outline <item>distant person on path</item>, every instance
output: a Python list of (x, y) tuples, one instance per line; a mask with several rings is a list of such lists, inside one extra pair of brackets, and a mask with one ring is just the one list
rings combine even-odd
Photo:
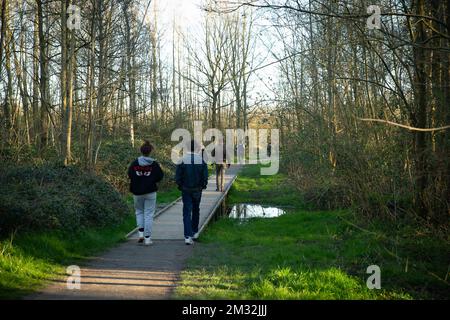
[[(211, 152), (211, 154), (215, 159), (215, 163), (216, 185), (216, 191), (224, 192), (224, 180), (225, 166), (227, 161), (226, 156), (226, 150), (225, 145), (223, 142), (218, 144), (216, 148)], [(224, 150), (222, 151), (223, 153), (221, 158), (219, 154), (218, 156), (220, 159), (216, 159), (216, 155), (215, 151), (217, 150)], [(228, 163), (228, 167), (230, 166)]]
[(152, 243), (151, 237), (153, 218), (156, 207), (157, 187), (157, 183), (161, 181), (164, 175), (160, 166), (154, 159), (150, 157), (153, 147), (149, 141), (145, 141), (140, 150), (143, 155), (139, 157), (132, 162), (128, 169), (128, 175), (130, 179), (130, 190), (133, 194), (137, 225), (139, 229), (139, 238), (138, 243), (144, 242), (145, 245), (151, 245)]
[(200, 204), (203, 189), (206, 189), (208, 181), (208, 171), (206, 162), (204, 161), (200, 152), (201, 146), (193, 140), (191, 140), (188, 147), (189, 152), (185, 154), (176, 168), (176, 174), (175, 179), (179, 189), (182, 191), (183, 211), (184, 235), (186, 245), (193, 245), (193, 239), (197, 239), (199, 235), (198, 232), (200, 212)]
[(242, 140), (238, 145), (237, 148), (237, 152), (239, 164), (243, 164), (244, 163), (245, 155), (245, 146)]

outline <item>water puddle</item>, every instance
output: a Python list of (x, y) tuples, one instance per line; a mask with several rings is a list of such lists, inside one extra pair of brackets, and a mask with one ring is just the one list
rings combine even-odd
[(228, 218), (240, 219), (259, 218), (271, 218), (278, 217), (286, 213), (286, 211), (282, 209), (275, 207), (264, 206), (253, 204), (236, 204), (228, 208)]

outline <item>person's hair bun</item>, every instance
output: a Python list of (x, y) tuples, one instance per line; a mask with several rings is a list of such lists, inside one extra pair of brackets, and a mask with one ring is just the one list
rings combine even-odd
[(153, 146), (152, 145), (148, 140), (144, 140), (144, 142), (141, 147), (140, 149), (142, 154), (145, 156), (148, 156), (151, 152), (153, 150)]

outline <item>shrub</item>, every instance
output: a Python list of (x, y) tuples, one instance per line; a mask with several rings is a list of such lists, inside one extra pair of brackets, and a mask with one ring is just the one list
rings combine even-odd
[(316, 137), (313, 129), (291, 134), (282, 149), (283, 165), (281, 169), (285, 171), (293, 184), (302, 196), (305, 203), (312, 209), (334, 209), (352, 207), (366, 216), (385, 216), (389, 218), (396, 218), (413, 212), (412, 204), (413, 184), (410, 178), (405, 162), (406, 147), (394, 139), (388, 143), (373, 141), (366, 141), (358, 136), (337, 135), (334, 139), (323, 136)]
[(75, 166), (65, 167), (49, 164), (43, 165), (25, 165), (15, 166), (9, 165), (0, 169), (0, 235), (5, 235), (14, 230), (31, 230), (35, 231), (50, 230), (78, 231), (83, 228), (95, 226), (104, 226), (119, 223), (128, 214), (129, 210), (121, 195), (107, 182), (92, 173), (88, 173)]

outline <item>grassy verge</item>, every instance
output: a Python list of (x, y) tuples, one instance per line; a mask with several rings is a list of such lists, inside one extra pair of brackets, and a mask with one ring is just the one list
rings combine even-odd
[(286, 182), (286, 176), (281, 173), (274, 175), (260, 175), (260, 166), (256, 165), (251, 165), (244, 168), (239, 175), (239, 178), (235, 181), (229, 194), (228, 201), (231, 203), (246, 203), (250, 202), (260, 204), (297, 207), (303, 207), (300, 197), (296, 193)]
[(181, 196), (181, 192), (175, 187), (171, 189), (166, 191), (160, 192), (162, 191), (158, 191), (157, 196), (157, 203), (160, 204), (167, 204), (172, 202)]
[[(89, 258), (125, 240), (125, 235), (135, 227), (135, 218), (130, 206), (130, 213), (121, 224), (104, 228), (90, 228), (78, 233), (56, 232), (49, 232), (22, 234), (0, 241), (0, 299), (17, 299), (31, 293), (45, 285), (46, 281), (58, 274), (64, 274), (67, 266), (74, 264), (81, 265)], [(174, 189), (158, 193), (158, 203), (168, 203), (176, 199), (179, 195), (179, 191)], [(126, 201), (131, 205), (133, 197), (127, 196)]]
[[(350, 211), (327, 211), (313, 212), (295, 208), (281, 217), (270, 219), (253, 219), (245, 222), (224, 218), (209, 226), (194, 249), (194, 253), (182, 275), (181, 285), (176, 289), (175, 297), (179, 299), (391, 299), (448, 299), (449, 284), (447, 278), (449, 264), (448, 257), (449, 247), (448, 242), (434, 236), (429, 232), (418, 233), (417, 229), (398, 225), (390, 227), (388, 223), (374, 222), (369, 225), (359, 221)], [(284, 181), (283, 175), (273, 176), (259, 176), (258, 166), (246, 168), (241, 174), (230, 195), (231, 202), (246, 202), (287, 205), (298, 204), (294, 193)], [(381, 270), (381, 290), (367, 288), (366, 283), (369, 276), (366, 272), (369, 265), (378, 265)]]

